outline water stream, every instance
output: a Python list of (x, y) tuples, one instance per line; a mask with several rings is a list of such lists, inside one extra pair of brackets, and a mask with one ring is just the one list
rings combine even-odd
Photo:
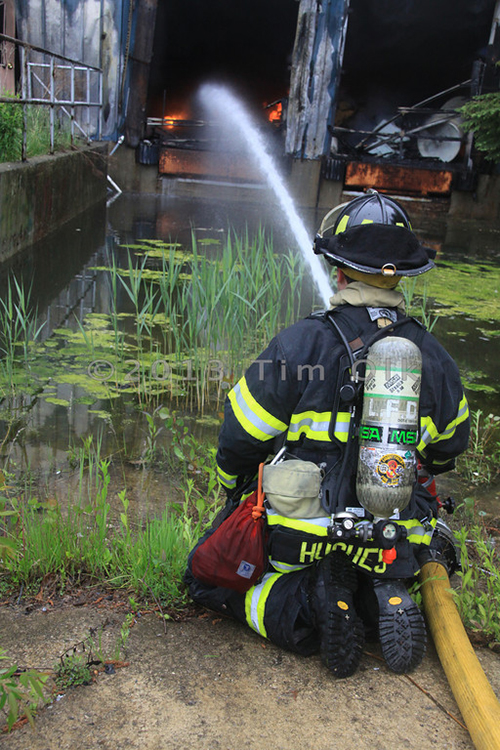
[(200, 90), (200, 97), (205, 107), (222, 123), (229, 123), (240, 132), (250, 154), (255, 160), (260, 170), (272, 189), (287, 221), (296, 239), (304, 260), (309, 268), (314, 282), (318, 290), (325, 307), (328, 307), (329, 300), (333, 293), (322, 261), (313, 253), (311, 238), (298, 214), (291, 196), (269, 152), (269, 148), (266, 144), (259, 130), (240, 100), (224, 87), (212, 84), (207, 84)]

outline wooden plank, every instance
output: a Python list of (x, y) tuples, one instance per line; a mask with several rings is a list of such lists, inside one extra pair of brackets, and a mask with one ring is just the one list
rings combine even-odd
[(292, 66), (287, 121), (286, 152), (298, 158), (313, 159), (319, 158), (328, 152), (330, 142), (327, 127), (333, 120), (347, 25), (348, 0), (300, 0), (297, 29), (292, 59)]
[(346, 167), (345, 180), (345, 187), (372, 188), (379, 190), (425, 196), (430, 195), (445, 195), (451, 192), (453, 173), (448, 170), (430, 170), (419, 168), (391, 165), (356, 162), (349, 162)]

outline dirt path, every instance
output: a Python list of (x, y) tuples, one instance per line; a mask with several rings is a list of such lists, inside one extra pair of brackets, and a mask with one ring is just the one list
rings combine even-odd
[[(412, 680), (389, 672), (381, 661), (366, 652), (358, 672), (350, 679), (335, 681), (316, 657), (302, 658), (278, 649), (241, 625), (209, 614), (182, 622), (167, 622), (165, 634), (160, 618), (152, 613), (138, 618), (130, 633), (127, 648), (128, 666), (110, 674), (100, 673), (94, 684), (68, 690), (65, 695), (39, 713), (34, 731), (27, 725), (8, 735), (0, 735), (0, 747), (15, 750), (82, 750), (98, 748), (105, 750), (216, 750), (258, 749), (277, 750), (306, 749), (386, 750), (393, 747), (415, 750), (471, 750), (473, 746), (467, 732), (445, 712), (460, 716), (432, 646)], [(0, 607), (0, 643), (21, 666), (52, 667), (61, 653), (88, 635), (90, 627), (98, 629), (106, 623), (102, 637), (103, 653), (113, 655), (124, 617), (122, 610), (96, 606), (66, 606), (27, 613), (23, 607)], [(500, 696), (500, 657), (487, 651), (477, 652), (496, 693)], [(366, 650), (378, 654), (376, 645)]]

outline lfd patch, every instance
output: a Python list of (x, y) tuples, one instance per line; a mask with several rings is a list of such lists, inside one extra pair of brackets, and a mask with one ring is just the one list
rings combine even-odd
[(386, 486), (398, 486), (404, 473), (405, 467), (405, 463), (401, 456), (393, 453), (389, 453), (382, 456), (377, 463), (375, 468), (378, 476)]

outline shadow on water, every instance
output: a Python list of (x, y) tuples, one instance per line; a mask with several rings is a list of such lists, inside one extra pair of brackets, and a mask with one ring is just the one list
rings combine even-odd
[[(99, 316), (108, 315), (113, 307), (109, 269), (114, 261), (126, 268), (129, 246), (159, 240), (189, 248), (193, 231), (208, 255), (214, 250), (209, 241), (226, 240), (230, 226), (236, 233), (255, 232), (262, 225), (272, 234), (276, 254), (297, 246), (275, 209), (270, 203), (221, 205), (215, 201), (194, 201), (151, 195), (122, 195), (108, 207), (99, 204), (0, 270), (3, 294), (10, 271), (32, 288), (32, 300), (44, 325), (40, 338), (57, 352), (64, 330), (69, 341), (81, 331), (83, 322), (96, 315), (97, 322), (92, 329), (99, 341)], [(49, 366), (42, 389), (24, 401), (28, 418), (10, 426), (10, 438), (3, 443), (3, 460), (13, 472), (27, 473), (40, 491), (62, 500), (74, 494), (78, 478), (68, 462), (68, 451), (75, 453), (89, 435), (98, 436), (102, 456), (127, 457), (113, 467), (113, 481), (119, 489), (125, 482), (138, 516), (163, 508), (166, 499), (180, 500), (176, 477), (150, 469), (146, 459), (151, 438), (147, 418), (130, 393), (111, 401), (97, 391), (90, 395), (76, 377), (53, 377)], [(433, 331), (457, 362), (466, 381), (471, 408), (500, 414), (497, 368), (500, 357), (500, 305), (495, 295), (500, 294), (500, 281), (498, 240), (500, 229), (475, 223), (427, 222), (421, 218), (414, 231), (438, 250), (437, 269), (425, 290), (433, 313), (440, 316)], [(166, 404), (182, 415), (194, 435), (216, 441), (224, 393), (219, 393), (219, 401), (201, 410), (178, 401)], [(305, 283), (297, 318), (321, 306), (309, 283)], [(311, 211), (305, 214), (305, 225), (312, 239), (320, 218)], [(120, 313), (130, 313), (133, 308), (127, 295), (119, 289)], [(169, 446), (168, 430), (163, 430), (156, 447)], [(7, 433), (8, 421), (3, 412), (2, 433)], [(281, 288), (275, 296), (275, 303), (284, 301)]]

